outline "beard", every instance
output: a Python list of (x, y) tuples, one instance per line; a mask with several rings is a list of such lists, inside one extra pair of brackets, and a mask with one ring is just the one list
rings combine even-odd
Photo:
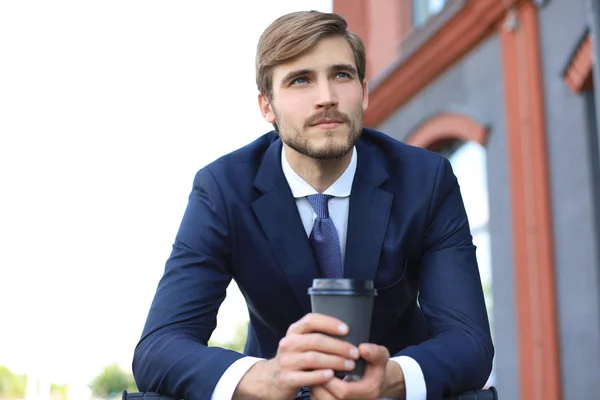
[[(333, 160), (341, 158), (350, 152), (360, 137), (363, 126), (363, 113), (361, 107), (352, 115), (348, 115), (335, 109), (326, 109), (313, 114), (305, 123), (301, 128), (288, 123), (274, 110), (276, 118), (276, 123), (282, 142), (297, 152), (305, 156), (318, 160)], [(332, 118), (340, 120), (348, 126), (348, 133), (345, 140), (336, 140), (334, 131), (324, 131), (323, 133), (327, 138), (325, 146), (317, 146), (309, 140), (305, 131), (312, 127), (316, 122), (325, 118)]]

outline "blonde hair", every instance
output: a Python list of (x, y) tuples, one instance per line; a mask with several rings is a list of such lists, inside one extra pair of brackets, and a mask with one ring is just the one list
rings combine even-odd
[(355, 34), (347, 30), (347, 21), (341, 16), (334, 13), (324, 13), (316, 11), (305, 11), (291, 13), (280, 17), (270, 24), (260, 37), (257, 47), (256, 62), (256, 79), (258, 90), (271, 99), (273, 86), (272, 77), (273, 68), (303, 54), (314, 46), (322, 39), (326, 37), (337, 36), (343, 37), (349, 45), (353, 53), (360, 82), (364, 82), (366, 67), (366, 52), (362, 40)]

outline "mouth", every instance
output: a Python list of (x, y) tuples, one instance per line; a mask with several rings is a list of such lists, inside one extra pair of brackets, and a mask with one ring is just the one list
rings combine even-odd
[(344, 123), (344, 121), (340, 119), (330, 118), (327, 118), (319, 120), (317, 122), (313, 124), (314, 127), (326, 130), (334, 129), (343, 123)]

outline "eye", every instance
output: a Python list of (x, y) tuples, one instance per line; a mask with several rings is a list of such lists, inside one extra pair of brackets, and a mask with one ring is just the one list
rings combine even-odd
[(350, 79), (351, 77), (351, 75), (350, 74), (346, 72), (341, 72), (341, 71), (336, 73), (336, 78), (346, 79)]
[(291, 82), (292, 85), (299, 84), (303, 84), (308, 82), (308, 79), (304, 77), (300, 77), (293, 79)]

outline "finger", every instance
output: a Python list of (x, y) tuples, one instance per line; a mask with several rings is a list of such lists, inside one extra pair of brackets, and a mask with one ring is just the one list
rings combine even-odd
[(361, 344), (359, 348), (361, 355), (366, 361), (366, 365), (364, 373), (360, 381), (343, 381), (334, 377), (324, 385), (327, 390), (337, 398), (343, 399), (362, 398), (374, 398), (378, 397), (385, 375), (389, 354), (387, 348), (371, 344)]
[(359, 359), (359, 352), (358, 348), (350, 343), (319, 333), (307, 333), (305, 334), (291, 334), (283, 338), (279, 344), (279, 351), (284, 352), (297, 352), (316, 351), (336, 355), (354, 360)]
[(310, 351), (306, 352), (297, 352), (283, 353), (279, 355), (279, 362), (282, 369), (289, 370), (319, 370), (330, 369), (340, 371), (350, 371), (354, 369), (355, 365), (354, 361), (350, 360), (346, 358), (337, 356), (314, 351)]
[(370, 382), (375, 382), (375, 385), (379, 387), (381, 382), (385, 377), (387, 367), (389, 360), (389, 351), (385, 347), (372, 344), (362, 344), (358, 347), (361, 352), (361, 356), (366, 362), (364, 374), (361, 380), (367, 382), (370, 386)]
[[(341, 399), (358, 398), (357, 393), (361, 393), (360, 386), (357, 391), (356, 385), (360, 382), (347, 382), (335, 377), (326, 382), (323, 386), (335, 399)], [(355, 384), (352, 386), (349, 384)]]
[(306, 371), (284, 371), (278, 374), (276, 378), (280, 387), (297, 388), (307, 386), (316, 386), (323, 385), (333, 378), (333, 371), (329, 369), (320, 369), (322, 370)]
[(376, 364), (386, 365), (390, 357), (389, 352), (386, 347), (368, 343), (366, 344), (361, 344), (359, 347), (359, 351), (361, 356), (367, 363)]
[(348, 326), (340, 320), (333, 317), (321, 314), (309, 313), (288, 328), (287, 334), (300, 334), (314, 332), (319, 332), (337, 336), (346, 335), (349, 330)]
[(359, 382), (349, 381), (344, 381), (334, 377), (324, 384), (324, 386), (328, 391), (331, 394), (337, 399), (364, 399), (379, 398), (379, 385), (380, 383), (377, 379), (369, 378), (365, 375)]
[(310, 399), (313, 400), (336, 400), (335, 396), (328, 391), (324, 386), (315, 386), (310, 388)]

